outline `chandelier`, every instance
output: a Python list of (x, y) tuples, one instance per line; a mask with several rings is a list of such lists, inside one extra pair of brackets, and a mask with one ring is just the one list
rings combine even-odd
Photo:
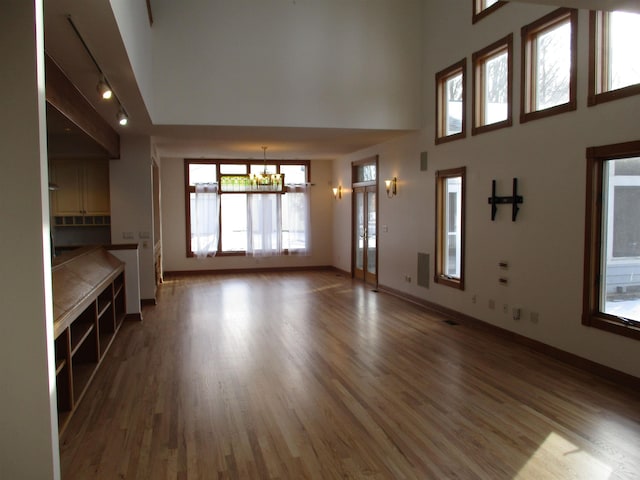
[(267, 146), (262, 146), (263, 152), (263, 172), (256, 174), (250, 174), (250, 180), (252, 185), (260, 189), (271, 190), (281, 190), (283, 178), (281, 174), (277, 173), (271, 173), (267, 172), (266, 155)]

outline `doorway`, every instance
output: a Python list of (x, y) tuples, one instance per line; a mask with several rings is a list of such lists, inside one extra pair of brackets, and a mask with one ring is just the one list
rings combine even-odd
[(378, 197), (377, 166), (378, 156), (352, 163), (352, 177), (353, 203), (352, 210), (353, 214), (352, 223), (352, 267), (353, 277), (364, 281), (369, 284), (376, 286), (378, 277), (377, 223)]

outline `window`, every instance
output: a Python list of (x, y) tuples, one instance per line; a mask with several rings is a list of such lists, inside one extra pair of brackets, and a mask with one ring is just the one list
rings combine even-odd
[(640, 339), (640, 209), (640, 141), (590, 148), (587, 151), (587, 190), (585, 248), (584, 273), (583, 324)]
[[(185, 159), (186, 226), (187, 256), (201, 257), (224, 254), (278, 255), (292, 253), (303, 253), (309, 249), (310, 219), (308, 183), (309, 183), (309, 161), (271, 161), (266, 165), (260, 162), (223, 160), (193, 160)], [(278, 173), (285, 176), (285, 194), (269, 193), (244, 193), (242, 184), (234, 185), (250, 174), (262, 173), (265, 169), (269, 173)], [(239, 177), (227, 177), (223, 175), (236, 175)]]
[(473, 116), (472, 135), (513, 125), (512, 124), (512, 55), (513, 35), (509, 35), (480, 51), (473, 54), (472, 58), (473, 64), (473, 93), (474, 97), (472, 106)]
[(436, 74), (436, 144), (458, 139), (465, 137), (465, 81), (466, 59), (463, 60)]
[(465, 179), (466, 167), (447, 170), (436, 171), (436, 267), (435, 282), (464, 290), (464, 248), (465, 242), (464, 238), (465, 210)]
[(590, 16), (590, 50), (589, 73), (589, 93), (588, 104), (592, 105), (632, 95), (640, 94), (640, 57), (637, 52), (640, 44), (640, 14), (621, 12), (591, 12)]
[(522, 28), (522, 74), (521, 97), (521, 122), (532, 120), (576, 109), (576, 63), (577, 41), (577, 10), (562, 8)]
[(501, 7), (507, 3), (506, 1), (492, 0), (472, 0), (473, 8), (473, 12), (472, 23), (475, 23), (496, 10)]

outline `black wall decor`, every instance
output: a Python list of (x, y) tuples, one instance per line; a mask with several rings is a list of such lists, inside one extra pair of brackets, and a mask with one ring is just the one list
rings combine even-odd
[(491, 220), (494, 222), (497, 211), (497, 206), (500, 204), (512, 204), (512, 221), (516, 221), (517, 214), (520, 209), (518, 205), (523, 203), (523, 197), (517, 194), (517, 178), (513, 178), (513, 192), (512, 196), (496, 196), (496, 179), (492, 180), (492, 192), (491, 197), (488, 198), (488, 202), (491, 206)]

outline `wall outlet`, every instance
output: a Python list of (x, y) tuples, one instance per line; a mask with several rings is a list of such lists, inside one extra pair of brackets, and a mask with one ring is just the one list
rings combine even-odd
[(473, 296), (472, 294), (471, 302), (474, 304), (478, 303), (477, 302), (477, 296), (475, 293)]
[(520, 320), (521, 318), (521, 308), (517, 307), (514, 307), (512, 311), (512, 314), (513, 320)]
[(134, 239), (134, 233), (132, 232), (122, 232), (122, 238), (125, 239)]
[(410, 275), (405, 274), (404, 277), (405, 282), (410, 283), (411, 283), (412, 279)]
[(503, 313), (507, 314), (508, 312), (508, 304), (503, 304)]

